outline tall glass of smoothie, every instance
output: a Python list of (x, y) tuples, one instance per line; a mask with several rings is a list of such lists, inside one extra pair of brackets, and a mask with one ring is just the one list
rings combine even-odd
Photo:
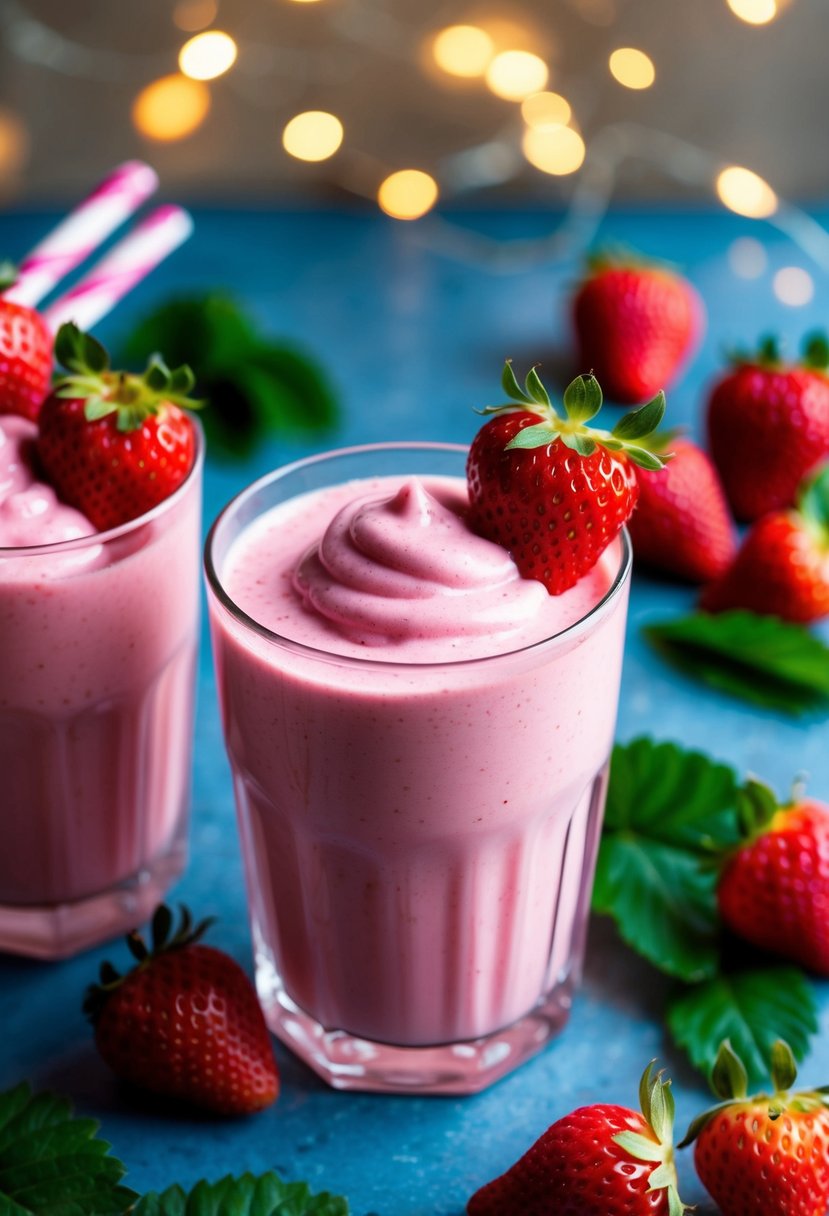
[(564, 595), (550, 595), (540, 581), (521, 577), (508, 551), (469, 527), (464, 447), (396, 444), (344, 450), (290, 465), (258, 481), (233, 500), (214, 525), (205, 551), (211, 625), (220, 696), (246, 866), (258, 989), (270, 1026), (289, 1047), (337, 1089), (463, 1093), (483, 1088), (537, 1051), (564, 1025), (579, 975), (619, 689), (630, 565), (627, 534), (618, 534), (589, 573)]
[(0, 949), (42, 958), (64, 957), (144, 921), (184, 866), (190, 783), (195, 664), (198, 626), (202, 439), (198, 431), (196, 460), (186, 479), (172, 495), (131, 522), (100, 532), (77, 510), (64, 504), (42, 477), (34, 452), (36, 426), (24, 417), (0, 416), (0, 881)]

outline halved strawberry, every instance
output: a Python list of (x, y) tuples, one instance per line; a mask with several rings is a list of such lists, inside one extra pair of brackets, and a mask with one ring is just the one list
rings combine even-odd
[[(51, 378), (53, 345), (52, 337), (44, 320), (35, 309), (3, 299), (0, 295), (0, 414), (16, 414), (34, 421), (48, 392)], [(13, 285), (16, 279), (16, 269), (9, 263), (1, 263), (0, 268), (0, 293)]]

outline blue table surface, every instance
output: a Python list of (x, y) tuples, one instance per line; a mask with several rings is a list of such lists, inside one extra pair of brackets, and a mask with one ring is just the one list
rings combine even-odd
[[(105, 947), (59, 965), (0, 958), (0, 1089), (24, 1079), (70, 1095), (80, 1111), (97, 1117), (139, 1192), (219, 1175), (271, 1169), (349, 1197), (354, 1216), (460, 1216), (471, 1191), (512, 1162), (551, 1121), (575, 1107), (598, 1099), (634, 1105), (639, 1072), (656, 1055), (674, 1076), (680, 1126), (708, 1103), (706, 1087), (670, 1040), (659, 1018), (664, 981), (620, 945), (607, 923), (592, 924), (585, 981), (565, 1034), (530, 1062), (486, 1093), (465, 1099), (336, 1094), (278, 1045), (284, 1090), (276, 1106), (255, 1118), (234, 1122), (166, 1115), (160, 1103), (139, 1104), (123, 1092), (97, 1057), (80, 1006), (81, 993), (105, 956), (125, 957), (122, 947)], [(469, 407), (497, 400), (502, 357), (512, 356), (519, 368), (541, 359), (554, 375), (568, 353), (567, 294), (577, 272), (574, 262), (541, 261), (509, 274), (459, 261), (431, 249), (428, 229), (362, 213), (197, 210), (195, 237), (98, 327), (101, 337), (114, 344), (151, 305), (175, 292), (227, 286), (251, 309), (265, 330), (295, 339), (323, 359), (342, 398), (342, 419), (336, 431), (315, 443), (275, 440), (244, 465), (208, 462), (204, 521), (255, 475), (312, 450), (394, 437), (469, 442), (478, 424)], [(766, 227), (719, 212), (661, 211), (611, 212), (600, 235), (681, 264), (705, 299), (710, 322), (701, 350), (670, 398), (670, 419), (699, 433), (705, 390), (726, 348), (778, 329), (794, 351), (802, 334), (829, 316), (829, 282), (791, 243)], [(635, 576), (618, 729), (621, 741), (643, 733), (700, 748), (785, 790), (796, 771), (808, 772), (815, 795), (829, 797), (828, 728), (749, 708), (689, 683), (656, 661), (640, 639), (640, 625), (691, 606), (692, 591)], [(213, 672), (205, 632), (201, 657), (190, 868), (172, 896), (219, 918), (212, 939), (249, 968), (251, 952), (229, 773), (222, 746)], [(503, 240), (543, 234), (557, 222), (547, 214), (503, 212), (451, 217)], [(47, 229), (53, 217), (43, 214), (0, 215), (0, 251), (18, 257)], [(786, 265), (804, 265), (816, 280), (814, 299), (802, 308), (785, 307), (772, 294), (772, 272)], [(769, 266), (755, 281), (738, 278), (729, 267), (728, 249), (733, 239), (750, 235), (763, 243)], [(820, 1034), (802, 1072), (804, 1081), (829, 1082), (829, 999), (823, 990)], [(680, 1162), (683, 1197), (711, 1212), (685, 1153)]]

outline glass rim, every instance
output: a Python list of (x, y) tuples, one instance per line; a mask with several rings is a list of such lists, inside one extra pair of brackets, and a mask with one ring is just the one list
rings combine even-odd
[(171, 494), (142, 515), (107, 530), (65, 540), (30, 546), (0, 546), (0, 557), (4, 560), (37, 556), (45, 556), (75, 551), (115, 540), (153, 521), (170, 510), (185, 493), (191, 483), (201, 471), (204, 463), (206, 446), (202, 425), (197, 417), (191, 416), (196, 438), (196, 452), (194, 461), (184, 480)]
[(412, 451), (467, 454), (469, 445), (424, 441), (391, 441), (338, 448), (295, 460), (260, 477), (233, 496), (215, 518), (205, 540), (203, 557), (205, 574), (209, 588), (219, 602), (242, 627), (281, 649), (322, 661), (378, 670), (398, 669), (411, 670), (459, 669), (506, 660), (533, 653), (580, 636), (598, 619), (606, 615), (628, 581), (632, 567), (632, 546), (627, 528), (623, 526), (618, 536), (621, 552), (618, 568), (608, 590), (583, 616), (560, 631), (519, 647), (483, 656), (422, 662), (406, 660), (346, 655), (336, 651), (314, 647), (274, 632), (246, 613), (228, 594), (219, 576), (212, 556), (218, 533), (224, 522), (262, 489), (298, 471), (336, 458), (375, 453)]

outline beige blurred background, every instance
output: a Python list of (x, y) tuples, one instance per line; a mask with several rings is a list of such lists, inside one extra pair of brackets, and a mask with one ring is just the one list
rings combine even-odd
[[(443, 197), (476, 204), (504, 197), (563, 201), (579, 175), (572, 160), (607, 141), (607, 126), (633, 123), (633, 150), (614, 176), (614, 194), (627, 199), (706, 198), (705, 174), (693, 167), (694, 147), (720, 161), (752, 168), (785, 197), (816, 203), (829, 197), (827, 145), (829, 2), (823, 0), (346, 0), (0, 0), (0, 199), (7, 205), (74, 198), (112, 165), (133, 155), (152, 160), (170, 193), (185, 199), (328, 200), (350, 192), (372, 198), (388, 173), (414, 167), (433, 176)], [(496, 95), (492, 59), (506, 50), (534, 54), (549, 73), (540, 91), (557, 93), (571, 106), (564, 159), (543, 171), (530, 163), (522, 146), (528, 128), (518, 103), (539, 70), (532, 59), (514, 60), (513, 98)], [(294, 115), (311, 110), (327, 111), (342, 123), (342, 143), (333, 154), (313, 163), (285, 152), (282, 132)], [(232, 37), (238, 56), (228, 71), (204, 83), (180, 76), (178, 57), (183, 44), (199, 31), (219, 29)], [(472, 25), (490, 41), (485, 75), (459, 76), (436, 63), (434, 38), (441, 30), (457, 24)], [(649, 87), (630, 88), (612, 76), (608, 57), (619, 48), (634, 48), (649, 56), (655, 77)], [(674, 136), (667, 154), (658, 132)]]

